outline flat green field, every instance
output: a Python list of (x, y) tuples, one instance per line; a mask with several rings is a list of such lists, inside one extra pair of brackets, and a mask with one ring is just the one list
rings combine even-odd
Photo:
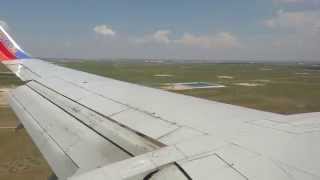
[[(320, 71), (314, 66), (308, 65), (283, 64), (285, 65), (275, 64), (232, 64), (196, 63), (134, 63), (119, 61), (102, 62), (90, 61), (81, 61), (77, 62), (59, 63), (65, 66), (100, 75), (152, 87), (159, 88), (165, 83), (192, 82), (203, 82), (218, 83), (226, 86), (225, 88), (213, 89), (198, 89), (179, 91), (175, 92), (207, 99), (217, 101), (253, 108), (266, 111), (288, 114), (311, 112), (320, 111)], [(244, 84), (239, 85), (239, 83), (259, 84), (257, 86), (251, 87)], [(158, 77), (154, 75), (171, 75), (171, 77)]]

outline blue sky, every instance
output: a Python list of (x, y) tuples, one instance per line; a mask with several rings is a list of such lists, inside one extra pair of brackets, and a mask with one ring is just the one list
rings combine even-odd
[(32, 0), (24, 1), (13, 0), (0, 3), (0, 23), (6, 26), (24, 48), (33, 55), (45, 57), (92, 58), (172, 58), (195, 59), (230, 60), (288, 60), (297, 61), (320, 60), (320, 0), (205, 0), (164, 0), (160, 1), (146, 0), (90, 0), (72, 0), (66, 1), (60, 0), (50, 1)]

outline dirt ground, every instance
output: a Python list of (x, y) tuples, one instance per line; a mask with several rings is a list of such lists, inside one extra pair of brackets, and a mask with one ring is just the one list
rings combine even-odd
[(16, 130), (17, 121), (16, 117), (12, 111), (8, 106), (7, 101), (7, 94), (9, 90), (8, 88), (1, 88), (0, 91), (0, 180), (42, 180), (47, 179), (50, 174), (51, 174), (50, 169), (46, 162), (24, 129)]

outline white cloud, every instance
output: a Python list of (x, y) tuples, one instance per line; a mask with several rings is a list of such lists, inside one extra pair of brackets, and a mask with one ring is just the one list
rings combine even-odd
[(94, 27), (94, 31), (98, 34), (105, 36), (115, 36), (116, 34), (116, 32), (110, 27), (106, 25), (98, 25)]
[(316, 6), (314, 7), (319, 7), (320, 3), (320, 0), (273, 0), (274, 5), (275, 4), (290, 5), (300, 5), (309, 7)]
[(275, 15), (275, 16), (271, 18), (264, 21), (263, 24), (267, 27), (273, 29), (282, 29), (293, 30), (296, 32), (315, 33), (319, 32), (320, 20), (320, 11), (310, 11), (290, 12), (285, 12), (281, 10)]
[(271, 28), (275, 28), (276, 26), (276, 24), (275, 19), (270, 19), (263, 21), (264, 26), (265, 26), (271, 29)]
[(135, 41), (137, 43), (154, 43), (165, 44), (169, 44), (171, 41), (169, 37), (171, 33), (171, 31), (169, 30), (158, 30), (154, 32), (154, 33), (143, 36), (145, 37), (140, 38), (136, 38)]
[(169, 36), (172, 33), (169, 30), (159, 30), (155, 32), (152, 37), (153, 37), (154, 40), (159, 43), (170, 43), (171, 39), (170, 41)]
[(171, 32), (170, 30), (157, 30), (157, 31), (149, 35), (147, 35), (142, 38), (137, 38), (136, 37), (135, 42), (140, 43), (152, 43), (172, 45), (174, 44), (179, 45), (190, 46), (204, 48), (229, 48), (238, 47), (241, 45), (240, 44), (235, 36), (228, 32), (221, 32), (214, 35), (201, 35), (197, 36), (190, 33), (185, 33), (182, 37), (175, 39), (170, 38)]
[(274, 54), (275, 57), (284, 57), (288, 59), (300, 59), (306, 60), (311, 59), (315, 60), (319, 58), (320, 55), (318, 50), (316, 50), (320, 45), (320, 10), (309, 10), (288, 12), (281, 10), (268, 20), (263, 21), (264, 26), (271, 29), (273, 32), (270, 34), (274, 35), (264, 41), (264, 48), (260, 48), (260, 52), (266, 51), (270, 51), (270, 54)]
[(181, 39), (174, 41), (177, 43), (190, 46), (204, 47), (207, 48), (229, 48), (240, 47), (240, 44), (235, 36), (228, 32), (221, 32), (214, 35), (208, 36), (198, 36), (187, 33), (185, 33)]
[(273, 0), (274, 3), (284, 3), (288, 4), (297, 3), (303, 3), (307, 0)]

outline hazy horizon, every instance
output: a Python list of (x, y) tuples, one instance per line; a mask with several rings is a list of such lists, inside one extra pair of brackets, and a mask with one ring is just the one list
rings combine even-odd
[(255, 61), (251, 60), (245, 60), (237, 59), (239, 60), (225, 59), (220, 60), (208, 59), (173, 59), (151, 58), (60, 58), (40, 57), (36, 57), (36, 58), (45, 60), (50, 61), (63, 61), (70, 62), (75, 61), (73, 62), (80, 61), (104, 61), (108, 62), (113, 61), (113, 62), (117, 61), (122, 62), (139, 62), (160, 63), (165, 63), (169, 62), (178, 63), (227, 63), (233, 63), (238, 64), (236, 63), (252, 64), (256, 63), (257, 64), (261, 63), (280, 64), (287, 64), (316, 65), (320, 65), (320, 62), (315, 60), (303, 61), (281, 60), (259, 60)]

